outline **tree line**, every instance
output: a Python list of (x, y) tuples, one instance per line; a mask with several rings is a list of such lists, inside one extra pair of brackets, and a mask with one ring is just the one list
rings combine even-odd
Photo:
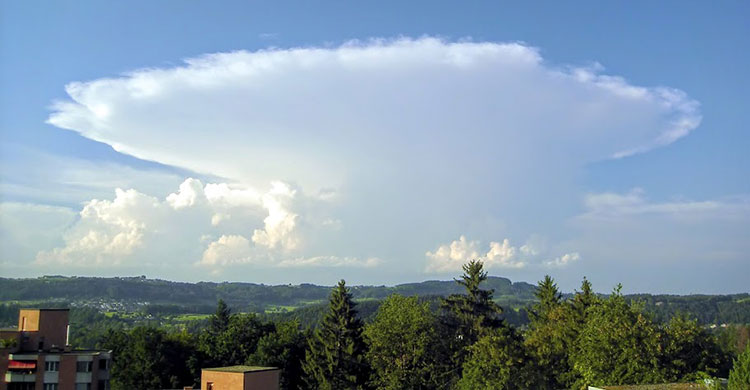
[[(72, 307), (71, 316), (88, 308), (117, 313), (116, 319), (128, 326), (153, 320), (163, 323), (175, 322), (169, 318), (184, 314), (211, 314), (219, 298), (235, 310), (261, 314), (275, 312), (269, 319), (284, 321), (296, 318), (303, 327), (317, 325), (326, 309), (330, 287), (309, 284), (272, 286), (248, 283), (187, 283), (150, 279), (144, 277), (110, 278), (46, 276), (32, 279), (18, 279), (0, 278), (0, 303), (0, 322), (0, 326), (15, 326), (18, 309), (30, 304), (48, 307)], [(688, 313), (701, 324), (750, 324), (750, 293), (727, 295), (690, 295), (686, 296), (639, 294), (625, 296), (626, 300), (642, 302), (646, 311), (658, 322), (667, 322), (681, 313)], [(358, 311), (367, 320), (375, 313), (381, 300), (394, 293), (409, 296), (416, 295), (437, 305), (447, 295), (459, 293), (463, 287), (450, 281), (425, 281), (394, 286), (355, 286), (349, 288), (353, 296), (359, 302)], [(484, 284), (486, 289), (494, 289), (494, 300), (506, 308), (502, 315), (510, 323), (519, 327), (529, 324), (528, 308), (536, 301), (534, 294), (535, 286), (524, 282), (513, 282), (503, 277), (488, 277)], [(573, 294), (563, 294), (564, 299), (570, 299)], [(282, 312), (287, 309), (295, 309), (287, 314)], [(22, 306), (15, 301), (28, 302)]]
[(618, 286), (606, 297), (595, 294), (589, 281), (584, 279), (579, 291), (565, 299), (550, 276), (540, 281), (535, 291), (537, 302), (529, 311), (529, 325), (522, 329), (511, 325), (502, 318), (502, 308), (493, 301), (493, 290), (484, 288), (487, 275), (481, 262), (473, 261), (463, 266), (464, 274), (456, 281), (463, 291), (441, 299), (438, 305), (417, 297), (394, 294), (384, 300), (367, 324), (360, 318), (351, 291), (342, 280), (331, 292), (327, 308), (317, 327), (304, 329), (297, 321), (266, 321), (253, 314), (232, 313), (224, 301), (220, 301), (205, 327), (195, 332), (167, 332), (154, 326), (107, 330), (100, 346), (114, 350), (112, 384), (115, 389), (147, 389), (172, 388), (199, 383), (200, 368), (247, 364), (282, 368), (281, 385), (283, 389), (583, 389), (587, 386), (692, 381), (710, 377), (729, 377), (732, 389), (747, 389), (750, 384), (750, 346), (738, 354), (734, 348), (722, 348), (721, 341), (694, 319), (679, 314), (662, 324), (642, 309), (645, 304), (626, 300)]

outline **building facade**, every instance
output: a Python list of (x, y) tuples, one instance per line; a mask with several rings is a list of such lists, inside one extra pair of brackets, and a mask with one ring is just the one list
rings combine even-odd
[(201, 376), (201, 390), (279, 390), (280, 369), (272, 367), (238, 366), (228, 366), (230, 367), (208, 368), (202, 369)]
[(109, 390), (109, 371), (111, 364), (111, 351), (91, 350), (74, 350), (69, 344), (69, 309), (21, 309), (17, 329), (0, 329), (0, 390)]

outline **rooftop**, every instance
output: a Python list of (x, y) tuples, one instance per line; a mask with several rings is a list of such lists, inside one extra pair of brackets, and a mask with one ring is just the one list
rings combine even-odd
[(705, 389), (706, 387), (705, 385), (697, 383), (673, 383), (671, 384), (663, 384), (641, 385), (626, 385), (612, 386), (590, 387), (592, 389), (615, 390), (682, 390)]
[(243, 365), (232, 366), (211, 368), (204, 368), (201, 370), (208, 371), (228, 372), (239, 373), (255, 372), (262, 371), (277, 370), (280, 368), (272, 367), (249, 366)]

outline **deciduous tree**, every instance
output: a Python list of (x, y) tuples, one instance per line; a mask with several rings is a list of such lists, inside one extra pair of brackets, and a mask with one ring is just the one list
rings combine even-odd
[(435, 388), (436, 375), (435, 349), (437, 345), (436, 319), (430, 311), (428, 302), (420, 303), (417, 297), (406, 297), (394, 294), (383, 301), (372, 324), (365, 327), (365, 334), (369, 347), (367, 356), (373, 370), (373, 384), (375, 388), (395, 390), (406, 389), (428, 389)]

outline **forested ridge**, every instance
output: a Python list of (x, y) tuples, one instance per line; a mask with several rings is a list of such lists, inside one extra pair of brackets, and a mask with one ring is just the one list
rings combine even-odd
[[(327, 301), (331, 286), (321, 286), (310, 284), (288, 285), (270, 285), (235, 282), (216, 283), (212, 282), (187, 283), (137, 277), (122, 277), (106, 278), (84, 277), (45, 276), (37, 278), (22, 279), (0, 278), (0, 301), (41, 301), (56, 300), (89, 302), (110, 301), (120, 301), (139, 304), (170, 305), (202, 309), (208, 313), (220, 298), (236, 310), (255, 312), (276, 306), (303, 306)], [(440, 296), (456, 293), (461, 290), (451, 281), (425, 281), (418, 283), (410, 283), (393, 286), (354, 286), (350, 288), (355, 299), (382, 299), (393, 293), (405, 295)], [(534, 285), (523, 282), (512, 283), (509, 279), (500, 277), (489, 277), (485, 284), (496, 291), (496, 297), (515, 303), (523, 303), (533, 300)]]
[[(34, 305), (86, 307), (112, 313), (135, 312), (154, 317), (182, 314), (211, 314), (219, 298), (237, 312), (278, 313), (283, 317), (291, 317), (288, 312), (299, 311), (296, 315), (303, 323), (316, 322), (325, 306), (331, 287), (310, 284), (290, 285), (269, 285), (234, 282), (215, 283), (211, 282), (186, 283), (139, 277), (118, 277), (112, 278), (46, 276), (26, 279), (0, 278), (0, 326), (12, 325), (16, 319), (14, 310), (23, 305)], [(625, 295), (625, 299), (643, 302), (646, 311), (652, 313), (658, 321), (667, 321), (678, 313), (689, 313), (702, 324), (750, 323), (750, 293), (725, 295), (663, 295), (643, 294)], [(364, 314), (373, 314), (381, 300), (394, 293), (409, 296), (419, 296), (436, 302), (438, 298), (461, 292), (461, 287), (452, 281), (439, 281), (434, 280), (393, 286), (350, 286), (353, 298), (364, 305)], [(504, 277), (488, 276), (482, 287), (494, 290), (494, 301), (515, 313), (506, 313), (512, 323), (520, 326), (529, 322), (525, 310), (536, 301), (534, 285), (524, 282), (512, 282)], [(567, 298), (573, 294), (562, 294)]]

